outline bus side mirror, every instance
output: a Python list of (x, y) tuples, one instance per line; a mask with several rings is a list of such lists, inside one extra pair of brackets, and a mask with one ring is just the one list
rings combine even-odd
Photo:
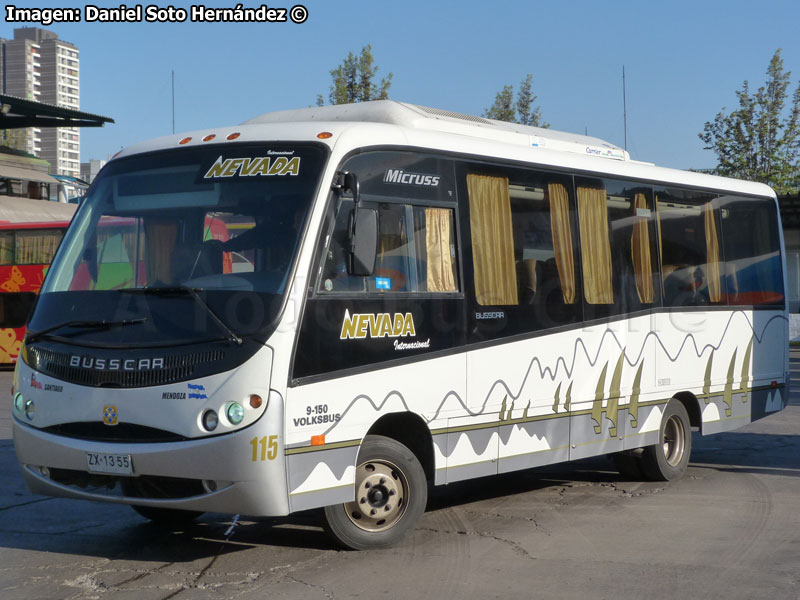
[(353, 172), (346, 172), (342, 175), (344, 176), (343, 187), (345, 191), (348, 191), (352, 194), (354, 205), (358, 207), (360, 200), (360, 185), (358, 177)]
[(33, 292), (2, 292), (0, 295), (0, 327), (5, 328), (19, 328), (25, 326), (29, 315), (38, 295)]
[(377, 209), (358, 207), (351, 211), (349, 226), (350, 238), (350, 251), (348, 265), (348, 274), (358, 276), (370, 276), (374, 271), (377, 252), (378, 238), (378, 220)]

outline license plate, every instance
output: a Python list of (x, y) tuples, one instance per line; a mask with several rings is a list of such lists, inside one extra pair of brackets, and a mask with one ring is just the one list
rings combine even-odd
[(87, 453), (87, 467), (90, 472), (115, 474), (130, 475), (134, 472), (130, 455), (103, 453)]

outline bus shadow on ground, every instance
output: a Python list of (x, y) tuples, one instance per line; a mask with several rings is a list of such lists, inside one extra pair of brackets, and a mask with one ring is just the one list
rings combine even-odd
[[(323, 531), (321, 509), (302, 512), (285, 517), (249, 517), (207, 513), (181, 530), (168, 531), (142, 518), (126, 506), (35, 496), (26, 491), (16, 470), (5, 464), (8, 497), (0, 509), (0, 547), (121, 560), (152, 562), (185, 563), (260, 547), (277, 547), (299, 552), (339, 550)], [(429, 487), (428, 513), (484, 501), (533, 493), (547, 494), (564, 486), (587, 485), (618, 485), (634, 482), (631, 478), (618, 474), (608, 456), (588, 459), (449, 484)], [(800, 454), (800, 435), (732, 432), (705, 438), (695, 434), (690, 468), (712, 469), (723, 472), (798, 477), (800, 473), (796, 457)]]
[(23, 521), (0, 519), (0, 548), (4, 548), (122, 560), (152, 562), (185, 563), (260, 547), (279, 547), (312, 550), (332, 550), (337, 548), (321, 528), (321, 520), (312, 515), (303, 513), (279, 518), (235, 518), (231, 515), (205, 514), (193, 523), (171, 531), (132, 514), (127, 516), (127, 507), (112, 507), (125, 516), (104, 522), (98, 521), (96, 514), (90, 515), (79, 501), (62, 501), (66, 510), (61, 512), (70, 522), (71, 526), (55, 531), (50, 527), (29, 526)]
[(701, 466), (714, 468), (721, 471), (761, 474), (770, 474), (794, 477), (800, 476), (800, 463), (797, 458), (800, 454), (800, 435), (777, 433), (773, 434), (744, 432), (730, 432), (704, 438), (695, 434), (693, 439), (694, 447), (692, 452), (690, 466)]

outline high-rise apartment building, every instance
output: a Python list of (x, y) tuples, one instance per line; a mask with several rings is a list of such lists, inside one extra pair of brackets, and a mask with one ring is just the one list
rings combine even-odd
[[(74, 44), (61, 40), (51, 31), (33, 27), (15, 28), (13, 41), (0, 38), (0, 88), (3, 93), (75, 110), (80, 109), (79, 60), (78, 48)], [(18, 139), (16, 146), (50, 162), (52, 173), (80, 177), (80, 133), (78, 128), (28, 128)]]

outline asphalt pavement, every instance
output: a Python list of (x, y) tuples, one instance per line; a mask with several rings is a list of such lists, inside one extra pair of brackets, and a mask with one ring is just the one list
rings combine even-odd
[[(182, 532), (164, 532), (125, 507), (35, 496), (24, 487), (15, 458), (10, 427), (10, 399), (0, 413), (0, 599), (32, 599), (307, 598), (311, 599), (378, 598), (639, 598), (800, 599), (800, 354), (792, 359), (793, 392), (787, 409), (737, 431), (704, 438), (695, 435), (692, 462), (683, 480), (667, 483), (629, 481), (615, 472), (605, 457), (434, 488), (426, 512), (413, 534), (396, 548), (366, 552), (340, 551), (326, 539), (314, 510), (280, 519), (209, 514)], [(0, 373), (0, 397), (9, 398), (10, 373)]]

